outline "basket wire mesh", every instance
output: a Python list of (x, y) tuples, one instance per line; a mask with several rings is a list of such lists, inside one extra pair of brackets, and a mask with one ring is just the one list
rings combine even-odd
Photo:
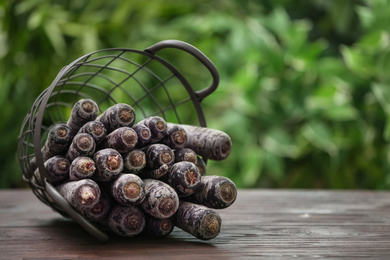
[[(136, 120), (155, 115), (163, 117), (166, 121), (206, 126), (206, 121), (201, 106), (201, 101), (215, 90), (219, 83), (219, 75), (215, 66), (203, 53), (193, 46), (185, 42), (174, 40), (166, 40), (155, 44), (143, 51), (139, 50), (120, 48), (99, 50), (80, 57), (62, 69), (48, 88), (39, 95), (23, 121), (19, 137), (18, 157), (24, 180), (28, 183), (34, 193), (41, 201), (61, 214), (72, 218), (96, 238), (101, 241), (108, 241), (108, 236), (73, 209), (67, 202), (46, 179), (47, 175), (41, 153), (41, 148), (44, 144), (50, 127), (57, 123), (66, 123), (73, 105), (80, 99), (87, 98), (94, 100), (99, 106), (100, 112), (117, 103), (126, 103), (132, 106), (136, 113)], [(211, 73), (212, 83), (201, 90), (195, 91), (182, 73), (166, 60), (156, 54), (160, 51), (167, 48), (185, 51), (197, 59)], [(32, 159), (36, 160), (36, 166), (39, 171), (39, 178), (34, 174), (35, 168), (31, 167), (30, 163)]]

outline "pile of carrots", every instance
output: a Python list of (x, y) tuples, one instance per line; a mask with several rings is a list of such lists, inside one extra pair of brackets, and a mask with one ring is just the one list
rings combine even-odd
[(170, 123), (158, 116), (151, 116), (136, 122), (135, 110), (129, 104), (119, 103), (106, 109), (99, 116), (99, 108), (96, 102), (90, 99), (82, 99), (74, 104), (67, 122), (55, 124), (49, 129), (47, 139), (41, 150), (45, 172), (41, 173), (34, 158), (30, 164), (37, 181), (46, 178), (67, 201), (79, 212), (91, 221), (121, 236), (131, 237), (141, 234), (148, 234), (161, 237), (169, 235), (176, 226), (197, 238), (204, 240), (215, 238), (220, 232), (222, 220), (217, 211), (228, 207), (236, 200), (237, 192), (235, 184), (228, 177), (213, 175), (206, 175), (206, 167), (205, 160), (224, 160), (229, 156), (231, 149), (231, 139), (227, 134), (221, 131), (204, 127)]

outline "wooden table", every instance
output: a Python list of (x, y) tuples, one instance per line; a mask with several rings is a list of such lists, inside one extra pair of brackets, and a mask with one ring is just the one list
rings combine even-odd
[(390, 256), (390, 192), (357, 191), (279, 190), (263, 190), (239, 190), (237, 201), (230, 207), (219, 211), (223, 221), (221, 232), (216, 238), (208, 241), (201, 241), (177, 228), (165, 239), (139, 237), (123, 239), (113, 236), (107, 244), (99, 243), (75, 223), (64, 218), (39, 201), (30, 190), (0, 190), (0, 259), (73, 259), (77, 258), (88, 259), (154, 259), (247, 259), (293, 257), (300, 259), (307, 257), (356, 258), (386, 258)]

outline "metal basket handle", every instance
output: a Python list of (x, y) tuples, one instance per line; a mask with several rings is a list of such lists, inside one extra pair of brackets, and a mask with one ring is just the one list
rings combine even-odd
[(219, 74), (217, 69), (211, 60), (199, 50), (195, 47), (185, 42), (177, 40), (164, 40), (153, 45), (145, 49), (145, 51), (150, 53), (154, 55), (158, 52), (163, 49), (170, 48), (174, 48), (182, 50), (192, 55), (202, 63), (209, 71), (211, 75), (213, 80), (211, 85), (201, 90), (195, 92), (198, 98), (199, 103), (200, 102), (209, 95), (217, 89), (219, 82)]

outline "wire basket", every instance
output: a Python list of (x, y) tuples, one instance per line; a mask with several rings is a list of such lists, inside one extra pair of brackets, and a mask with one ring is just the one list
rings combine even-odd
[[(101, 241), (108, 241), (108, 236), (79, 213), (66, 201), (46, 179), (47, 175), (41, 152), (41, 148), (46, 140), (49, 128), (55, 123), (66, 123), (74, 103), (83, 98), (90, 98), (98, 104), (100, 112), (117, 103), (127, 103), (135, 109), (137, 120), (154, 115), (162, 116), (166, 121), (206, 126), (206, 121), (201, 106), (201, 101), (215, 90), (219, 83), (219, 75), (215, 66), (203, 53), (193, 46), (185, 42), (174, 40), (165, 40), (157, 43), (142, 51), (133, 49), (120, 48), (99, 50), (83, 56), (77, 59), (66, 66), (58, 73), (51, 85), (40, 94), (22, 123), (19, 139), (18, 156), (24, 179), (29, 185), (36, 196), (44, 203), (62, 215), (72, 218), (97, 239)], [(160, 51), (168, 48), (184, 51), (197, 59), (211, 74), (212, 82), (209, 86), (197, 91), (193, 89), (187, 79), (170, 63), (156, 54)], [(33, 174), (35, 170), (30, 163), (33, 158), (36, 162), (36, 166), (39, 171), (39, 178)], [(197, 116), (198, 122), (188, 122), (193, 115)]]

